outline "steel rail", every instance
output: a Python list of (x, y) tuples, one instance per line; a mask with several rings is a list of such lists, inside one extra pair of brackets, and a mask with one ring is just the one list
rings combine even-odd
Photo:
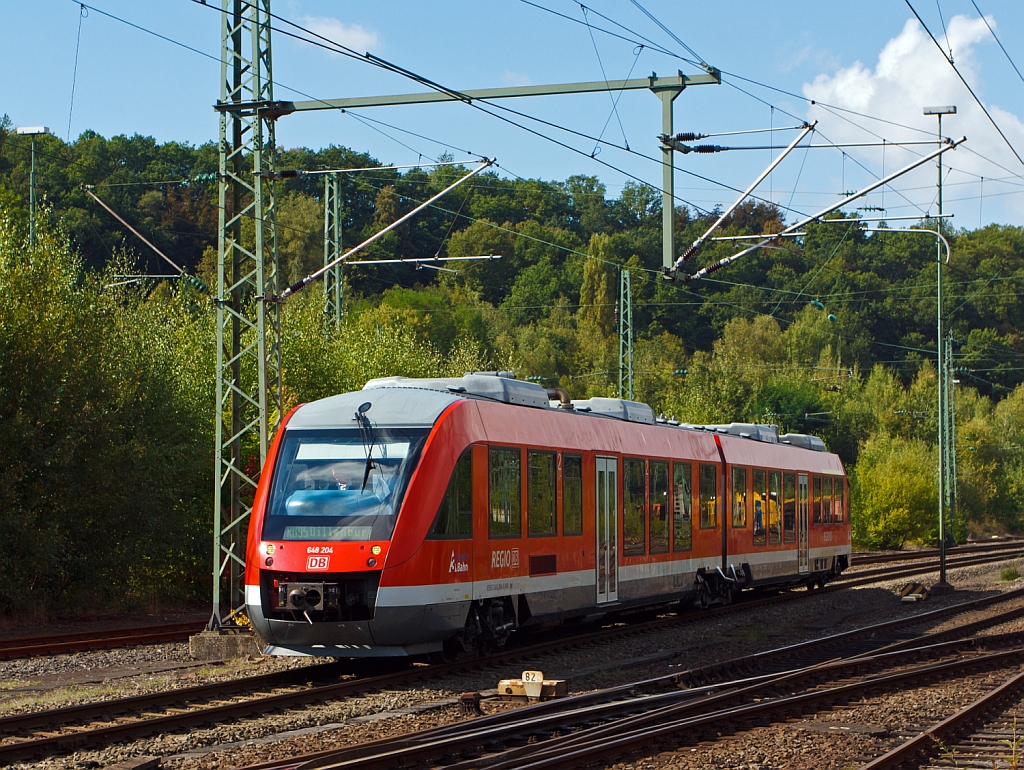
[[(300, 770), (343, 770), (348, 767), (372, 770), (430, 764), (461, 753), (476, 753), (491, 746), (525, 742), (540, 737), (537, 742), (493, 753), (489, 756), (456, 763), (445, 762), (449, 770), (492, 769), (528, 767), (524, 762), (546, 757), (562, 762), (568, 751), (576, 762), (584, 758), (577, 756), (573, 747), (590, 746), (602, 751), (609, 740), (618, 741), (624, 736), (647, 737), (650, 731), (695, 720), (719, 720), (724, 714), (734, 719), (748, 710), (759, 712), (767, 704), (775, 716), (788, 712), (794, 703), (833, 700), (884, 684), (933, 677), (960, 669), (991, 665), (995, 662), (1024, 659), (1024, 648), (1017, 647), (1008, 651), (983, 654), (968, 658), (920, 665), (798, 695), (736, 705), (736, 701), (830, 677), (842, 679), (851, 668), (900, 664), (919, 650), (841, 660), (723, 685), (720, 691), (705, 693), (673, 692), (625, 701), (572, 708), (548, 715), (527, 715), (513, 712), (463, 723), (459, 726), (437, 729), (432, 735), (401, 738), (379, 745), (365, 745), (342, 750), (334, 755), (299, 764)], [(575, 729), (579, 731), (543, 741), (543, 735)]]
[(51, 643), (58, 641), (80, 641), (96, 639), (103, 639), (113, 636), (127, 636), (137, 634), (154, 633), (192, 629), (202, 627), (202, 621), (172, 623), (132, 627), (117, 627), (87, 631), (72, 632), (68, 633), (59, 631), (47, 634), (18, 636), (12, 635), (0, 638), (0, 649)]
[(189, 622), (145, 627), (113, 629), (109, 630), (45, 636), (13, 638), (0, 640), (0, 660), (116, 647), (185, 640), (202, 630), (203, 623)]
[[(939, 556), (940, 552), (939, 548), (933, 548), (913, 551), (878, 553), (852, 553), (851, 566), (900, 561), (910, 561)], [(1014, 540), (996, 542), (959, 545), (954, 549), (950, 555), (958, 555), (1018, 548), (1024, 546), (1024, 541)]]
[[(467, 668), (500, 664), (591, 642), (600, 642), (688, 622), (700, 617), (714, 618), (723, 612), (747, 611), (755, 607), (786, 601), (803, 594), (785, 594), (730, 606), (708, 614), (673, 616), (622, 628), (604, 629), (524, 646), (509, 647), (473, 662), (462, 661), (324, 685), (289, 693), (253, 697), (242, 701), (109, 726), (0, 744), (0, 762), (68, 751), (152, 734), (259, 715), (269, 710), (290, 708), (328, 699), (353, 695), (387, 686), (401, 685), (424, 677), (464, 672)], [(156, 693), (0, 718), (0, 732), (30, 729), (29, 724), (51, 727), (97, 717), (149, 708), (176, 706), (191, 699), (210, 699), (241, 690), (271, 687), (276, 673), (222, 683), (215, 683), (167, 693)], [(1016, 598), (1024, 593), (1023, 589), (943, 608), (859, 630), (875, 636), (883, 628), (912, 623), (918, 624)], [(826, 638), (756, 654), (754, 658), (765, 660), (804, 650), (806, 645), (828, 643)], [(311, 679), (307, 669), (292, 676)], [(734, 660), (708, 668), (720, 668), (736, 664)], [(309, 667), (322, 677), (328, 675), (319, 667)]]
[(912, 762), (916, 764), (921, 758), (937, 754), (935, 746), (955, 738), (996, 709), (1001, 707), (1009, 700), (1019, 697), (1024, 690), (1024, 671), (1012, 677), (1003, 684), (980, 698), (965, 708), (917, 735), (894, 749), (862, 766), (860, 770), (893, 770)]
[[(809, 676), (833, 669), (855, 666), (865, 661), (938, 654), (972, 649), (1020, 645), (1020, 636), (1015, 632), (963, 640), (944, 641), (957, 630), (929, 633), (895, 644), (884, 645), (893, 637), (880, 635), (911, 622), (916, 618), (906, 618), (898, 621), (866, 627), (857, 631), (883, 645), (869, 654), (849, 653), (858, 634), (848, 632), (778, 649), (790, 660), (806, 661), (815, 645), (820, 647), (819, 653), (825, 653), (838, 642), (847, 644), (847, 655), (821, 654), (822, 662), (809, 666), (783, 668), (772, 673), (749, 675), (739, 681), (722, 681), (719, 675), (726, 671), (755, 672), (774, 656), (771, 651), (675, 674), (670, 674), (537, 704), (460, 723), (434, 728), (409, 736), (383, 739), (340, 750), (332, 749), (289, 759), (250, 766), (245, 770), (280, 770), (301, 765), (309, 770), (336, 761), (366, 757), (378, 750), (389, 751), (435, 741), (445, 736), (457, 736), (466, 731), (478, 731), (495, 737), (493, 730), (509, 723), (518, 724), (537, 718), (579, 712), (597, 718), (599, 711), (586, 712), (587, 708), (618, 702), (612, 709), (627, 712), (647, 711), (654, 704), (675, 698), (685, 701), (721, 690), (770, 682), (775, 686), (784, 678), (799, 673)], [(1006, 622), (1024, 614), (1024, 606), (960, 627), (961, 632), (968, 633)], [(990, 598), (963, 604), (962, 610), (982, 608), (991, 603)], [(948, 608), (916, 617), (931, 620), (942, 619), (948, 612)], [(673, 691), (667, 695), (637, 697), (642, 693), (663, 691), (667, 688)], [(549, 724), (530, 722), (540, 731), (556, 729)], [(461, 749), (450, 745), (453, 752)], [(680, 691), (681, 686), (693, 689)]]
[[(483, 743), (513, 742), (594, 723), (627, 720), (633, 725), (659, 723), (667, 717), (678, 718), (688, 713), (704, 713), (711, 707), (722, 706), (742, 698), (770, 693), (777, 688), (844, 678), (849, 671), (902, 665), (904, 661), (961, 651), (965, 647), (979, 649), (978, 639), (927, 646), (906, 651), (843, 659), (827, 663), (710, 686), (696, 690), (677, 690), (639, 698), (631, 691), (628, 699), (596, 698), (590, 693), (569, 700), (553, 701), (533, 707), (497, 714), (394, 739), (387, 739), (336, 751), (333, 755), (307, 761), (298, 766), (305, 770), (324, 768), (341, 768), (358, 765), (365, 768), (388, 767), (396, 757), (404, 764), (436, 760), (442, 756), (473, 751)], [(521, 758), (534, 750), (505, 750), (500, 766)], [(559, 706), (546, 712), (541, 709), (549, 705)], [(622, 721), (606, 728), (620, 729)], [(465, 767), (477, 766), (474, 760)], [(461, 766), (449, 765), (450, 770)]]
[[(934, 572), (940, 569), (939, 561), (919, 566), (911, 566), (891, 568), (882, 568), (848, 573), (836, 579), (845, 587), (850, 587), (868, 584), (898, 577), (906, 577)], [(947, 569), (1004, 561), (1010, 558), (1018, 558), (1024, 555), (1024, 546), (1018, 550), (986, 555), (982, 554), (967, 556), (963, 558), (954, 560), (947, 560)], [(892, 569), (891, 577), (887, 577), (890, 573)]]
[[(630, 751), (649, 748), (659, 740), (671, 740), (675, 733), (703, 728), (721, 728), (723, 723), (756, 719), (777, 721), (795, 711), (801, 713), (824, 703), (846, 702), (866, 691), (903, 686), (918, 681), (965, 673), (971, 669), (1014, 664), (1024, 659), (1024, 647), (1009, 651), (989, 654), (951, 662), (922, 666), (853, 683), (716, 711), (698, 716), (664, 722), (652, 727), (641, 727), (623, 732), (621, 722), (608, 729), (594, 728), (586, 734), (574, 734), (569, 742), (555, 739), (534, 744), (528, 763), (518, 757), (512, 766), (522, 770), (549, 770), (566, 767), (573, 768), (599, 757), (604, 759)], [(501, 763), (476, 763), (474, 767), (497, 770), (509, 766)], [(449, 770), (463, 770), (464, 765), (452, 765)]]

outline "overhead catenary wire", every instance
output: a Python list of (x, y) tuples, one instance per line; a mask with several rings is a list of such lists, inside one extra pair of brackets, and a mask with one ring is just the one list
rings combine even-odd
[(982, 13), (975, 0), (971, 0), (972, 4), (985, 24), (992, 36), (995, 40), (1020, 79), (1024, 82), (1024, 77), (1001, 41), (989, 23), (987, 17)]
[(1020, 163), (1024, 166), (1024, 160), (1010, 141), (984, 104), (956, 66), (951, 56), (947, 56), (942, 50), (941, 46), (909, 0), (904, 0), (925, 31), (939, 49), (953, 70), (992, 125)]

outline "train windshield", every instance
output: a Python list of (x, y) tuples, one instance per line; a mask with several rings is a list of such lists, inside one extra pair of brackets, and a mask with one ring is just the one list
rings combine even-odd
[(357, 429), (322, 431), (286, 431), (275, 469), (262, 538), (269, 540), (299, 540), (367, 541), (390, 538), (406, 486), (416, 464), (428, 431), (423, 429), (375, 429), (368, 435)]

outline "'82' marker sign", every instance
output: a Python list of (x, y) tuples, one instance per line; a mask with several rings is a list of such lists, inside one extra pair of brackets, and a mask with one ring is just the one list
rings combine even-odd
[(327, 570), (329, 566), (329, 556), (309, 556), (307, 560), (307, 570)]

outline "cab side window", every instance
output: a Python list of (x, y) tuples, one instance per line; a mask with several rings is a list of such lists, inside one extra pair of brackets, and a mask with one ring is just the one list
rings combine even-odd
[(429, 535), (429, 539), (463, 539), (472, 537), (472, 447), (464, 452), (457, 462), (447, 489)]

